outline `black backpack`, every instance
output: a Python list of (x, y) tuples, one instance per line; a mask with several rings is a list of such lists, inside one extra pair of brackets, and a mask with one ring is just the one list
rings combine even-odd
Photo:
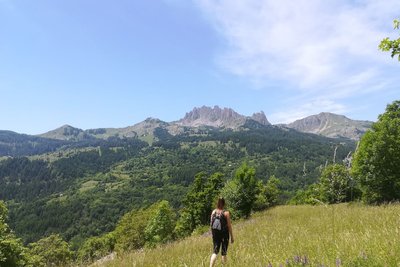
[(211, 222), (211, 228), (214, 230), (222, 231), (226, 230), (227, 226), (227, 222), (224, 213), (225, 212), (223, 209), (223, 211), (219, 213), (215, 212), (213, 214)]

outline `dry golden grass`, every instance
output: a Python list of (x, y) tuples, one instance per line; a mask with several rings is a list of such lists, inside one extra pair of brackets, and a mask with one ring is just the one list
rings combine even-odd
[[(265, 212), (254, 214), (251, 219), (235, 223), (234, 226), (235, 243), (228, 248), (228, 266), (353, 266), (400, 266), (400, 205), (390, 205), (377, 207), (354, 204), (342, 204), (329, 206), (280, 206)], [(184, 240), (153, 249), (133, 252), (120, 255), (114, 260), (100, 265), (106, 267), (143, 266), (208, 266), (212, 247), (210, 236), (205, 235), (188, 238)], [(221, 265), (219, 257), (216, 267)]]

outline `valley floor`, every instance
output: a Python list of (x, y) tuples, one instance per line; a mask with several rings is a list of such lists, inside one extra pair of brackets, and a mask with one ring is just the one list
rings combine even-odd
[[(237, 222), (233, 225), (235, 239), (235, 243), (230, 245), (228, 252), (228, 266), (353, 266), (400, 266), (400, 204), (380, 206), (366, 206), (359, 204), (341, 204), (328, 206), (280, 206), (264, 212), (254, 214), (249, 220)], [(124, 254), (111, 261), (96, 266), (104, 267), (143, 266), (209, 266), (209, 260), (212, 250), (212, 243), (210, 235), (204, 235), (191, 237), (184, 240), (157, 248)], [(220, 256), (216, 265), (221, 267)]]

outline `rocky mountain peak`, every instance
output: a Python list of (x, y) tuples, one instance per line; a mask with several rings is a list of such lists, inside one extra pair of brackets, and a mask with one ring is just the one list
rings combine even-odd
[(251, 116), (251, 120), (252, 118), (253, 120), (258, 122), (263, 125), (270, 125), (270, 122), (268, 121), (266, 116), (264, 112), (263, 111), (259, 111), (261, 112), (255, 113)]
[(193, 127), (203, 126), (207, 126), (227, 128), (235, 129), (243, 126), (248, 119), (254, 120), (263, 125), (270, 125), (264, 113), (263, 112), (255, 113), (251, 117), (247, 117), (238, 113), (230, 108), (221, 108), (218, 106), (211, 107), (203, 106), (201, 107), (196, 107), (191, 111), (187, 113), (182, 119), (177, 122), (178, 125)]
[(184, 118), (181, 120), (186, 121), (194, 121), (199, 120), (207, 122), (215, 122), (219, 120), (227, 121), (229, 120), (241, 118), (242, 116), (234, 111), (233, 109), (229, 108), (224, 108), (222, 109), (218, 106), (214, 106), (213, 108), (205, 106), (199, 107), (201, 108), (196, 107), (191, 111), (187, 113), (186, 114)]

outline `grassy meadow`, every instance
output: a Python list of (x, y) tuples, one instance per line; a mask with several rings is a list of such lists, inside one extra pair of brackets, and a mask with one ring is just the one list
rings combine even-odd
[[(254, 214), (249, 220), (236, 222), (233, 226), (235, 243), (230, 245), (228, 252), (228, 266), (374, 266), (400, 266), (400, 205), (372, 206), (366, 206), (359, 204), (341, 204), (328, 206), (280, 206), (264, 212)], [(210, 256), (212, 251), (211, 238), (208, 233), (201, 236), (194, 236), (184, 240), (153, 249), (147, 249), (122, 255), (111, 261), (95, 265), (105, 267), (142, 266), (208, 266)], [(219, 256), (216, 266), (222, 265)]]

